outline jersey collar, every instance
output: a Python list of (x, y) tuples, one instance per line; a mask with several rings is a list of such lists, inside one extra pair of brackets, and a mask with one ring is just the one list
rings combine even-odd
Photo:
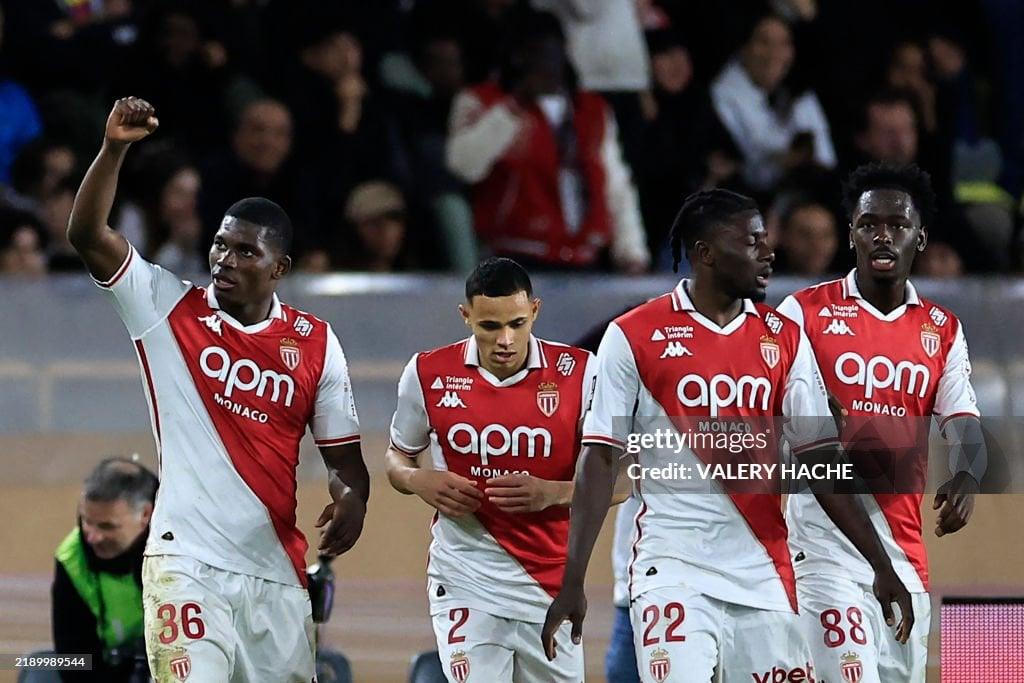
[(217, 301), (214, 287), (212, 283), (206, 289), (206, 300), (211, 309), (214, 309), (221, 318), (230, 325), (246, 333), (256, 333), (265, 329), (276, 319), (287, 321), (287, 317), (276, 293), (272, 295), (272, 305), (267, 319), (247, 326), (243, 324), (221, 309)]
[(683, 278), (671, 292), (673, 310), (690, 314), (695, 322), (718, 334), (727, 335), (732, 333), (742, 325), (748, 315), (760, 316), (757, 309), (751, 299), (742, 299), (742, 312), (722, 328), (704, 315), (697, 311), (688, 293), (688, 288), (693, 285), (691, 280)]
[(479, 350), (474, 336), (467, 338), (464, 360), (466, 366), (476, 367), (481, 376), (490, 383), (495, 386), (501, 387), (513, 385), (524, 379), (530, 370), (547, 367), (547, 361), (542, 347), (537, 338), (530, 334), (526, 367), (502, 381), (479, 364)]
[(918, 306), (922, 305), (916, 289), (908, 279), (906, 283), (904, 303), (894, 309), (887, 314), (883, 313), (864, 298), (859, 289), (856, 278), (856, 269), (852, 269), (842, 281), (843, 295), (846, 299), (857, 299), (862, 308), (871, 315), (883, 321), (890, 322), (902, 316), (908, 306)]

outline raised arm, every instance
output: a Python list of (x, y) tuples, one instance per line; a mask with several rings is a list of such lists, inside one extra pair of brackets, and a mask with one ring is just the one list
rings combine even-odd
[(99, 281), (110, 280), (126, 259), (129, 249), (127, 241), (107, 224), (117, 188), (118, 173), (130, 144), (146, 137), (157, 129), (158, 124), (154, 108), (147, 102), (138, 98), (128, 97), (116, 102), (107, 120), (103, 144), (99, 153), (89, 168), (75, 198), (67, 232), (68, 239), (82, 258), (91, 274)]

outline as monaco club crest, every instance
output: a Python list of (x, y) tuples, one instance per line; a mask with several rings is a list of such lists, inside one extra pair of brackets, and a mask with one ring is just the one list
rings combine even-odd
[(760, 350), (762, 358), (771, 369), (775, 368), (779, 362), (781, 357), (779, 344), (773, 338), (766, 336), (762, 336), (760, 340)]
[(468, 658), (464, 652), (460, 651), (455, 651), (451, 657), (450, 670), (454, 679), (459, 683), (466, 683), (470, 674), (470, 663)]
[(940, 338), (938, 332), (938, 328), (928, 324), (924, 324), (920, 335), (922, 347), (929, 357), (934, 357), (939, 350)]
[(543, 382), (538, 385), (537, 400), (537, 404), (542, 413), (547, 417), (551, 417), (555, 412), (559, 405), (559, 392), (555, 383), (551, 382)]
[(186, 653), (183, 655), (170, 660), (169, 665), (171, 671), (176, 679), (183, 682), (188, 678), (191, 670), (191, 661), (189, 655)]
[(289, 338), (282, 338), (280, 344), (280, 357), (288, 369), (294, 371), (299, 365), (301, 358), (300, 351), (298, 347), (298, 343), (293, 339)]
[(671, 669), (671, 663), (669, 659), (667, 651), (662, 648), (658, 648), (652, 652), (649, 667), (651, 675), (658, 683), (663, 683), (667, 678)]
[(841, 656), (843, 662), (840, 667), (842, 678), (847, 683), (858, 683), (861, 679), (863, 675), (863, 666), (857, 654), (851, 651)]

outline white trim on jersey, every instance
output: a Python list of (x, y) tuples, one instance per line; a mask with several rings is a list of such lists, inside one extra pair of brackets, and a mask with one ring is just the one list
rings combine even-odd
[(542, 346), (537, 338), (530, 334), (526, 365), (522, 370), (503, 380), (498, 378), (480, 364), (478, 346), (474, 335), (466, 339), (465, 365), (477, 368), (481, 376), (492, 385), (498, 387), (505, 387), (515, 385), (526, 377), (530, 369), (547, 368), (547, 361), (544, 355)]
[(414, 457), (431, 445), (430, 436), (431, 430), (425, 407), (425, 400), (417, 369), (418, 353), (413, 355), (404, 368), (398, 384), (398, 397), (396, 409), (391, 422), (390, 431), (390, 440), (393, 447), (407, 456)]
[(970, 415), (980, 418), (980, 412), (977, 407), (976, 395), (970, 380), (972, 369), (966, 339), (963, 333), (962, 323), (957, 319), (957, 328), (954, 340), (947, 354), (942, 373), (938, 383), (933, 413), (942, 418), (939, 423), (939, 430), (943, 431), (948, 421), (954, 417)]
[(692, 318), (699, 324), (717, 334), (724, 335), (729, 335), (738, 329), (744, 321), (747, 315), (758, 316), (758, 311), (752, 301), (748, 299), (742, 299), (742, 312), (723, 327), (714, 322), (706, 317), (697, 310), (690, 297), (688, 291), (691, 281), (684, 278), (677, 284), (672, 293), (673, 310), (690, 313)]
[(891, 322), (902, 316), (908, 306), (912, 305), (917, 306), (922, 305), (914, 285), (908, 280), (906, 286), (904, 303), (887, 314), (881, 312), (862, 296), (856, 281), (856, 269), (853, 269), (843, 280), (843, 292), (844, 298), (852, 298), (857, 299), (866, 312), (880, 320)]
[(582, 442), (612, 446), (623, 451), (632, 426), (626, 418), (633, 417), (641, 386), (639, 372), (633, 352), (621, 327), (614, 320), (607, 327), (601, 341), (596, 359), (597, 371), (593, 399), (584, 421)]
[(226, 322), (240, 331), (247, 334), (254, 334), (262, 331), (272, 323), (274, 319), (280, 319), (287, 322), (287, 317), (275, 292), (272, 296), (272, 304), (268, 316), (265, 320), (247, 326), (242, 323), (221, 309), (217, 301), (214, 287), (212, 283), (206, 287), (206, 297), (208, 305), (217, 311), (218, 315)]

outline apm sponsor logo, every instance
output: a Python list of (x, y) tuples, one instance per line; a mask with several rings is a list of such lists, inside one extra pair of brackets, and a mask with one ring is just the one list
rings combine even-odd
[(930, 382), (930, 373), (927, 366), (906, 361), (894, 362), (886, 356), (875, 356), (866, 360), (860, 354), (851, 351), (841, 354), (835, 361), (835, 373), (838, 379), (845, 384), (864, 387), (864, 396), (868, 399), (872, 398), (877, 391), (890, 388), (894, 391), (900, 391), (923, 398)]
[(264, 370), (253, 360), (246, 358), (233, 360), (225, 349), (217, 346), (209, 346), (201, 352), (199, 360), (200, 368), (205, 375), (224, 384), (223, 397), (231, 398), (235, 392), (255, 392), (256, 396), (262, 398), (270, 390), (270, 401), (275, 404), (283, 397), (285, 406), (290, 407), (293, 399), (295, 387), (291, 376), (270, 370)]
[(723, 374), (717, 374), (708, 379), (692, 373), (682, 377), (677, 386), (677, 398), (683, 406), (693, 408), (709, 408), (711, 417), (718, 417), (721, 409), (734, 407), (768, 411), (771, 392), (771, 382), (766, 378), (746, 375), (736, 378)]
[(553, 439), (551, 434), (547, 429), (540, 427), (517, 426), (511, 430), (501, 424), (491, 424), (478, 431), (476, 427), (468, 423), (463, 422), (452, 425), (446, 436), (448, 444), (455, 452), (466, 455), (476, 455), (480, 457), (481, 465), (488, 466), (491, 458), (507, 455), (514, 457), (524, 453), (528, 459), (540, 456), (546, 458), (550, 457)]

